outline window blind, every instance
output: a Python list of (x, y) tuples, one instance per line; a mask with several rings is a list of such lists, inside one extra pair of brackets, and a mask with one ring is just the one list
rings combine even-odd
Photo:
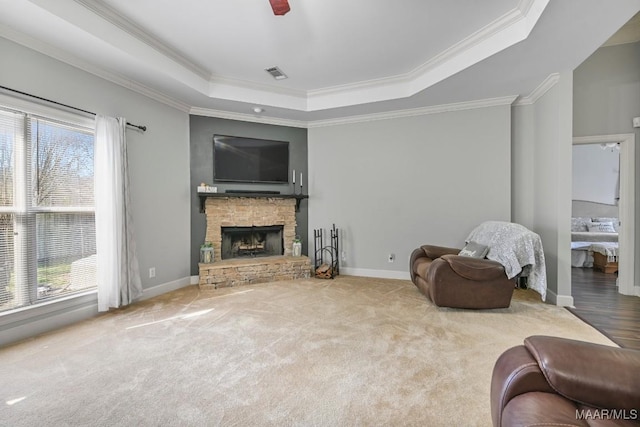
[(0, 109), (0, 311), (21, 307), (95, 287), (95, 232), (93, 186), (93, 130), (80, 124), (8, 109)]

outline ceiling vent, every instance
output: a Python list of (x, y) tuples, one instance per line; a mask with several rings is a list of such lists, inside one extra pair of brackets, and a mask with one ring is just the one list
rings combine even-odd
[(274, 79), (279, 80), (285, 79), (288, 78), (278, 67), (271, 67), (266, 69), (265, 69)]

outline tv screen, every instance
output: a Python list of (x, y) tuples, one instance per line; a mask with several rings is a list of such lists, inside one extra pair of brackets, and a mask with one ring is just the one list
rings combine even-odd
[(288, 183), (289, 153), (289, 143), (285, 141), (280, 141), (220, 135), (214, 135), (214, 181), (221, 181), (264, 183)]

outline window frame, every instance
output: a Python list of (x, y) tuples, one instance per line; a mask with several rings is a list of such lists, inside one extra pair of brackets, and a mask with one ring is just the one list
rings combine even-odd
[[(20, 141), (25, 154), (20, 157), (21, 165), (14, 164), (14, 170), (30, 171), (29, 157), (26, 153), (30, 143), (27, 137), (29, 132), (26, 128), (30, 122), (26, 117), (51, 122), (58, 122), (62, 125), (69, 125), (73, 128), (80, 129), (89, 133), (95, 138), (95, 118), (92, 114), (75, 112), (63, 107), (54, 107), (20, 97), (10, 96), (0, 93), (0, 108), (24, 115), (25, 121), (25, 127)], [(0, 327), (10, 324), (9, 320), (14, 321), (50, 313), (68, 307), (72, 307), (79, 302), (86, 303), (97, 299), (97, 288), (90, 288), (51, 297), (38, 298), (36, 290), (28, 289), (29, 300), (27, 304), (5, 310), (0, 312)], [(36, 215), (50, 213), (56, 214), (95, 213), (95, 199), (93, 206), (33, 206), (32, 201), (32, 190), (28, 190), (24, 201), (13, 200), (13, 206), (0, 206), (0, 214), (20, 215), (31, 217), (35, 228)], [(37, 283), (37, 275), (35, 271), (30, 273), (35, 275), (28, 280)], [(37, 251), (36, 247), (30, 247), (28, 252)], [(28, 181), (17, 185), (25, 185), (29, 187)], [(73, 303), (77, 297), (78, 301)]]

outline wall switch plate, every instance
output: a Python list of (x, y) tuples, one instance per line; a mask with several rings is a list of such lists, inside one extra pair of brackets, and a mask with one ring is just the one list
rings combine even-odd
[(388, 261), (389, 263), (393, 263), (395, 260), (395, 254), (391, 253), (388, 256)]
[(640, 128), (640, 117), (634, 117), (633, 120), (633, 127), (636, 128)]

